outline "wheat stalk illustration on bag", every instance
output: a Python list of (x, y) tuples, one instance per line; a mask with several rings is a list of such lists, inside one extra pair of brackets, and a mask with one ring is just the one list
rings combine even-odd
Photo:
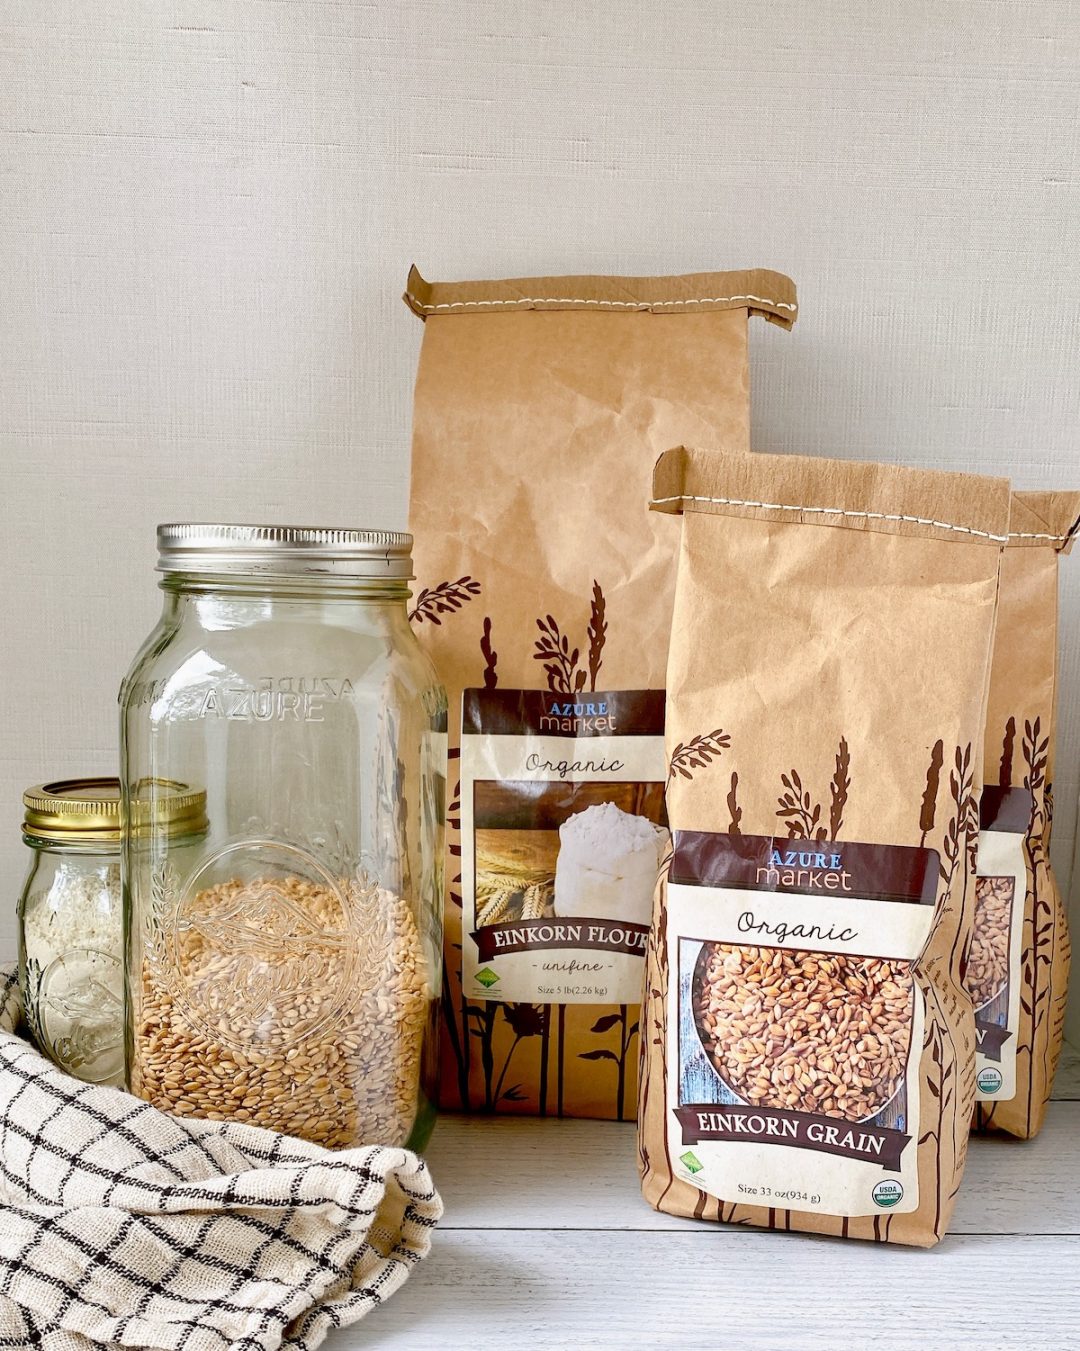
[(823, 822), (824, 809), (822, 804), (814, 800), (796, 769), (781, 774), (782, 793), (779, 797), (776, 815), (785, 821), (788, 837), (817, 841), (839, 838), (843, 824), (843, 816), (850, 789), (850, 753), (846, 738), (841, 736), (836, 754), (834, 774), (830, 783), (830, 800), (828, 825)]
[(480, 643), (480, 649), (485, 662), (483, 674), (484, 689), (493, 690), (498, 686), (497, 666), (498, 654), (492, 643), (492, 621), (490, 616), (485, 616), (483, 623), (483, 631)]
[(1015, 748), (1016, 720), (1014, 716), (1010, 716), (1007, 721), (1003, 740), (1002, 753), (999, 765), (999, 786), (1006, 788), (1010, 787), (1012, 783), (1014, 748)]
[(1049, 823), (1045, 802), (1049, 789), (1046, 777), (1049, 755), (1049, 737), (1043, 735), (1041, 718), (1037, 717), (1032, 721), (1025, 719), (1022, 752), (1025, 770), (1024, 786), (1032, 796), (1031, 816), (1025, 842), (1029, 865), (1029, 895), (1031, 922), (1031, 944), (1026, 954), (1023, 976), (1024, 992), (1029, 995), (1030, 1003), (1025, 1002), (1032, 1029), (1028, 1054), (1028, 1109), (1029, 1123), (1035, 1092), (1035, 1059), (1033, 1051), (1036, 1034), (1048, 1013), (1049, 999), (1049, 973), (1052, 963), (1054, 920), (1053, 910), (1040, 887), (1041, 872), (1048, 864), (1047, 852)]
[(729, 820), (728, 833), (734, 835), (741, 835), (741, 822), (743, 814), (742, 809), (738, 802), (738, 788), (739, 780), (737, 772), (733, 771), (731, 775), (730, 788), (725, 801), (729, 811)]
[[(940, 1237), (944, 1204), (943, 1185), (943, 1124), (952, 1105), (956, 1086), (955, 1049), (946, 1039), (944, 1017), (936, 984), (931, 980), (923, 983), (928, 1018), (923, 1047), (929, 1052), (932, 1068), (926, 1069), (925, 1085), (938, 1107), (937, 1121), (919, 1137), (920, 1147), (933, 1139), (935, 1145), (935, 1206), (934, 1233)], [(961, 864), (966, 858), (970, 864), (970, 845), (978, 830), (978, 806), (974, 782), (972, 748), (956, 746), (948, 781), (949, 797), (953, 810), (945, 830), (938, 869), (939, 882), (944, 885), (937, 906), (939, 915), (946, 913), (951, 906)], [(932, 779), (936, 792), (943, 755), (936, 742), (928, 772), (928, 786)], [(950, 957), (950, 969), (957, 969), (955, 942)], [(928, 1001), (931, 994), (941, 1017), (936, 1016)], [(925, 825), (926, 811), (924, 798), (923, 819), (919, 826)], [(954, 1175), (961, 1162), (954, 1158)], [(889, 1225), (886, 1220), (885, 1236), (887, 1240)]]
[[(469, 1108), (470, 1004), (458, 980), (445, 979), (442, 986), (443, 1021), (456, 1070), (459, 1096), (464, 1107)], [(454, 787), (446, 812), (448, 850), (451, 860), (458, 860), (456, 873), (448, 874), (447, 890), (450, 904), (460, 912), (463, 908), (460, 864), (461, 784), (459, 778), (454, 781)], [(452, 746), (448, 752), (448, 762), (460, 759), (460, 749)], [(460, 1000), (460, 1010), (454, 1007), (455, 992)], [(460, 958), (461, 944), (454, 945)]]
[(944, 742), (940, 738), (933, 746), (930, 763), (927, 770), (926, 785), (921, 804), (919, 827), (920, 831), (920, 847), (925, 847), (928, 836), (933, 832), (935, 825), (938, 793), (944, 753)]
[(482, 588), (480, 582), (467, 575), (453, 581), (444, 581), (431, 588), (424, 587), (417, 596), (416, 605), (408, 614), (408, 620), (419, 624), (427, 621), (438, 627), (442, 622), (441, 617), (458, 611), (468, 602), (481, 594)]
[(579, 646), (571, 647), (569, 638), (561, 629), (553, 615), (549, 614), (536, 620), (540, 635), (535, 644), (534, 659), (542, 663), (551, 692), (574, 695), (584, 691), (587, 683), (591, 692), (596, 690), (608, 628), (606, 617), (606, 602), (601, 586), (594, 578), (589, 623), (586, 634), (588, 642), (587, 665), (580, 667), (581, 650)]
[(578, 1053), (580, 1059), (591, 1061), (610, 1061), (615, 1063), (617, 1072), (616, 1097), (616, 1120), (625, 1120), (627, 1069), (635, 1039), (639, 1031), (639, 1021), (630, 1022), (629, 1005), (621, 1004), (617, 1012), (602, 1016), (593, 1024), (590, 1030), (593, 1035), (604, 1035), (615, 1029), (617, 1036), (616, 1050), (604, 1047)]
[(669, 765), (669, 781), (677, 776), (688, 780), (694, 777), (694, 770), (705, 767), (721, 756), (723, 750), (730, 748), (731, 737), (720, 728), (708, 733), (696, 736), (686, 743), (678, 743), (672, 753)]
[(850, 754), (847, 739), (841, 736), (836, 755), (834, 774), (830, 784), (830, 805), (829, 838), (833, 840), (839, 839), (843, 825), (843, 815), (851, 785), (850, 774)]

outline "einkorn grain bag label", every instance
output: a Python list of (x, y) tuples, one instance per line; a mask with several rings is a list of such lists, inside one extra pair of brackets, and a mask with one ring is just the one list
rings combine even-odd
[(987, 787), (983, 791), (975, 889), (975, 907), (973, 931), (966, 964), (965, 984), (974, 1004), (976, 1037), (976, 1085), (978, 1103), (1013, 1100), (1017, 1086), (1017, 1038), (1023, 982), (1024, 901), (1026, 889), (1025, 837), (1032, 810), (1032, 793), (1023, 789)]
[[(676, 847), (657, 888), (645, 973), (639, 1101), (639, 1158), (644, 1196), (659, 1209), (698, 1219), (928, 1246), (945, 1234), (961, 1177), (975, 1096), (975, 1019), (961, 978), (972, 931), (983, 734), (999, 567), (1009, 524), (1009, 488), (1004, 480), (803, 457), (677, 449), (659, 458), (654, 478), (652, 507), (682, 517), (667, 677), (668, 816)], [(706, 730), (720, 750), (705, 763), (690, 749)]]
[(925, 1024), (925, 999), (912, 978), (912, 963), (924, 948), (932, 924), (940, 859), (934, 850), (784, 838), (688, 832), (677, 835), (667, 881), (667, 959), (671, 975), (668, 1020), (669, 1109), (679, 1126), (666, 1138), (671, 1171), (714, 1197), (758, 1198), (762, 1204), (847, 1216), (915, 1211), (918, 1201), (919, 1055)]
[(654, 886), (668, 836), (665, 805), (664, 698), (662, 690), (590, 692), (571, 696), (539, 690), (470, 690), (464, 692), (461, 751), (461, 808), (464, 989), (478, 998), (494, 1001), (632, 1005), (638, 1003)]

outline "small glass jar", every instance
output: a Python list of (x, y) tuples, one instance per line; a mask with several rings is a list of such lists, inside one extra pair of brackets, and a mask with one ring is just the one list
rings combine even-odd
[[(59, 780), (26, 790), (23, 796), (25, 815), (22, 837), (31, 850), (29, 868), (19, 902), (19, 978), (25, 1018), (36, 1044), (65, 1071), (87, 1082), (117, 1084), (124, 1078), (122, 905), (120, 872), (121, 808), (119, 780), (105, 777)], [(162, 829), (176, 838), (201, 828), (203, 795), (178, 784), (160, 785), (157, 795)]]
[(238, 1119), (339, 1148), (368, 1143), (424, 1145), (433, 1123), (436, 1011), (441, 982), (441, 827), (445, 784), (445, 696), (407, 621), (412, 537), (397, 533), (239, 525), (168, 525), (158, 531), (163, 613), (124, 682), (121, 695), (122, 781), (130, 794), (138, 784), (176, 777), (206, 785), (208, 830), (198, 849), (181, 857), (154, 824), (130, 835), (123, 856), (127, 931), (128, 1084), (132, 1091), (170, 1112), (215, 1120)]

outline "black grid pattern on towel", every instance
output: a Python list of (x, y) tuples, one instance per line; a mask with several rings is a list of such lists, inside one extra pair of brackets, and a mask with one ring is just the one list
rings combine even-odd
[(119, 1090), (84, 1084), (58, 1070), (17, 1034), (19, 1010), (16, 972), (0, 969), (0, 1351), (39, 1347), (46, 1351), (84, 1351), (95, 1346), (159, 1348), (163, 1351), (269, 1351), (280, 1346), (306, 1351), (319, 1345), (330, 1329), (354, 1322), (388, 1298), (427, 1251), (442, 1207), (425, 1164), (405, 1149), (373, 1146), (336, 1153), (241, 1122), (212, 1123), (172, 1117)]

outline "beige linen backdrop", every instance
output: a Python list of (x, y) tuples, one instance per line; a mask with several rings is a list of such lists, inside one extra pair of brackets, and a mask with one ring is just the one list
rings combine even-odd
[[(1080, 481), (1080, 333), (1075, 322), (1080, 276), (1080, 7), (1053, 0), (862, 5), (623, 0), (593, 7), (557, 0), (521, 5), (432, 0), (373, 5), (274, 0), (0, 0), (0, 878), (0, 953), (13, 951), (20, 789), (44, 776), (112, 768), (116, 683), (155, 614), (153, 523), (178, 517), (403, 525), (406, 519), (412, 382), (422, 329), (398, 299), (410, 261), (435, 278), (588, 272), (644, 274), (767, 265), (798, 281), (801, 319), (793, 333), (752, 326), (754, 444), (765, 451), (795, 450), (1011, 474), (1022, 488), (1073, 487)], [(1054, 852), (1063, 882), (1070, 884), (1080, 753), (1080, 565), (1063, 560), (1063, 673)]]

